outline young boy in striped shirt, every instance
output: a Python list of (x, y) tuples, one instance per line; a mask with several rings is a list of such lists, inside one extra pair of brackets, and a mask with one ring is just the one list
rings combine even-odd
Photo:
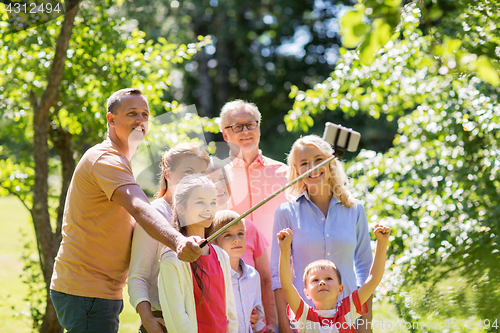
[(374, 233), (377, 239), (377, 246), (375, 256), (369, 276), (360, 288), (342, 300), (341, 304), (337, 307), (337, 298), (342, 294), (343, 290), (340, 273), (334, 263), (328, 260), (322, 260), (314, 261), (305, 268), (304, 275), (304, 294), (315, 304), (315, 309), (311, 308), (303, 300), (294, 286), (290, 268), (291, 243), (293, 235), (290, 229), (283, 229), (277, 234), (280, 251), (279, 271), (281, 285), (290, 309), (294, 312), (288, 314), (294, 327), (301, 333), (327, 333), (331, 332), (356, 333), (356, 319), (367, 312), (366, 302), (375, 290), (382, 278), (385, 267), (387, 245), (390, 234), (390, 228), (376, 224)]

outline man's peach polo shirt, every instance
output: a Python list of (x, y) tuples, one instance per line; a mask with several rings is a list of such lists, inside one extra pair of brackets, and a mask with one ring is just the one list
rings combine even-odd
[[(249, 165), (239, 158), (236, 158), (225, 167), (228, 172), (231, 191), (231, 197), (228, 203), (228, 208), (242, 214), (249, 209), (282, 187), (287, 183), (286, 174), (287, 167), (285, 164), (263, 156), (259, 149), (259, 153), (255, 160)], [(266, 203), (250, 214), (248, 217), (264, 235), (269, 244), (272, 244), (273, 235), (272, 235), (274, 216), (276, 210), (280, 204), (286, 201), (285, 192), (283, 192)]]
[(129, 161), (108, 138), (103, 143), (90, 148), (84, 155), (76, 167), (68, 192), (63, 220), (62, 233), (62, 241), (56, 259), (51, 284), (51, 289), (72, 295), (117, 300), (122, 300), (122, 290), (126, 283), (130, 254), (132, 236), (135, 220), (123, 207), (109, 200), (117, 188), (124, 185), (136, 184)]

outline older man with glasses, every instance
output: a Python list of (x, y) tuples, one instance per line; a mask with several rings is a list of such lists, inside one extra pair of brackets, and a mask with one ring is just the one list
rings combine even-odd
[[(261, 115), (256, 105), (240, 100), (235, 100), (224, 105), (220, 114), (220, 127), (224, 139), (229, 145), (231, 153), (231, 162), (226, 168), (231, 189), (231, 197), (227, 207), (240, 215), (286, 184), (286, 165), (263, 155), (259, 148)], [(264, 249), (264, 254), (255, 260), (255, 265), (261, 276), (263, 299), (266, 315), (267, 325), (267, 332), (274, 332), (276, 327), (276, 316), (273, 296), (270, 287), (266, 270), (269, 271), (269, 252)], [(275, 211), (281, 203), (287, 201), (283, 192), (253, 212), (248, 216), (262, 233), (267, 241), (266, 247), (271, 244), (274, 216)]]

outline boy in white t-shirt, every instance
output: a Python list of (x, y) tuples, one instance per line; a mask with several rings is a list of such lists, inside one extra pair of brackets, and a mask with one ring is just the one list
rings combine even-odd
[(337, 298), (343, 293), (343, 286), (341, 282), (341, 276), (334, 263), (328, 260), (318, 260), (311, 263), (304, 270), (304, 294), (315, 304), (315, 309), (311, 308), (303, 300), (294, 286), (290, 267), (291, 243), (293, 235), (290, 229), (283, 229), (277, 234), (280, 251), (279, 271), (281, 285), (290, 309), (294, 312), (289, 314), (292, 324), (300, 333), (309, 332), (325, 333), (330, 332), (356, 333), (356, 319), (368, 311), (366, 302), (375, 290), (382, 278), (385, 266), (387, 245), (390, 234), (390, 228), (376, 224), (374, 233), (377, 239), (377, 246), (375, 256), (369, 276), (360, 288), (342, 300), (341, 304), (337, 306)]

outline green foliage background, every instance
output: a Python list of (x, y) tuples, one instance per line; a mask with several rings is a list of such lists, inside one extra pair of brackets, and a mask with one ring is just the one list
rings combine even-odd
[[(264, 152), (281, 161), (294, 140), (305, 131), (321, 134), (324, 120), (349, 125), (362, 133), (364, 149), (348, 165), (355, 192), (365, 203), (371, 222), (385, 222), (393, 228), (387, 276), (384, 285), (400, 316), (408, 321), (455, 317), (493, 320), (500, 317), (500, 268), (499, 147), (499, 42), (498, 31), (500, 10), (496, 0), (430, 1), (359, 1), (340, 21), (340, 34), (328, 35), (325, 26), (340, 12), (329, 7), (352, 2), (264, 1), (251, 4), (237, 1), (188, 1), (152, 2), (150, 6), (140, 1), (135, 4), (82, 2), (70, 43), (62, 85), (50, 113), (51, 172), (55, 180), (61, 172), (61, 163), (56, 148), (59, 138), (70, 137), (73, 160), (78, 160), (86, 149), (103, 139), (106, 127), (104, 105), (109, 94), (123, 87), (135, 86), (146, 91), (153, 115), (174, 114), (180, 106), (195, 102), (199, 76), (193, 66), (202, 47), (215, 46), (214, 58), (222, 68), (222, 45), (231, 45), (234, 56), (225, 70), (214, 67), (207, 73), (215, 84), (212, 92), (217, 93), (217, 77), (228, 74), (229, 86), (225, 99), (242, 98), (257, 103), (266, 121), (262, 127)], [(46, 76), (54, 56), (54, 48), (62, 18), (48, 24), (14, 34), (3, 34), (0, 43), (0, 195), (15, 194), (28, 209), (32, 208), (32, 190), (35, 172), (32, 159), (33, 121), (31, 94), (40, 96), (47, 84)], [(167, 129), (175, 128), (183, 139), (191, 138), (188, 132), (200, 123), (206, 132), (217, 132), (216, 115), (224, 99), (216, 96), (212, 113), (202, 117), (181, 117)], [(302, 57), (284, 56), (276, 50), (300, 29), (309, 29), (311, 36)], [(51, 180), (50, 197), (54, 229), (60, 191), (58, 182)], [(148, 137), (155, 146), (175, 144), (170, 138), (152, 135), (164, 132), (161, 126)], [(339, 61), (333, 65), (325, 61), (325, 49), (339, 49)], [(179, 11), (165, 20), (151, 19), (151, 7), (158, 12)], [(217, 17), (227, 18), (228, 29), (221, 32)], [(35, 329), (39, 323), (37, 309), (32, 309)], [(195, 25), (195, 18), (200, 18), (206, 23)], [(199, 31), (210, 37), (198, 37)], [(337, 48), (341, 41), (346, 48)]]
[[(435, 16), (443, 25), (426, 28), (426, 2), (411, 3), (401, 8), (401, 20), (393, 34), (387, 29), (387, 37), (371, 46), (365, 45), (353, 51), (343, 51), (343, 55), (331, 77), (309, 90), (302, 91), (293, 86), (291, 95), (295, 98), (294, 107), (285, 118), (289, 130), (299, 129), (306, 130), (313, 124), (316, 115), (340, 109), (347, 114), (366, 113), (375, 118), (385, 114), (389, 120), (397, 117), (398, 131), (393, 148), (384, 154), (363, 150), (347, 170), (354, 180), (356, 194), (363, 199), (372, 222), (384, 222), (394, 229), (390, 246), (390, 273), (386, 278), (389, 293), (401, 316), (407, 321), (450, 318), (475, 318), (490, 321), (488, 332), (498, 331), (491, 325), (500, 313), (499, 236), (500, 231), (499, 188), (499, 119), (500, 113), (498, 81), (498, 41), (494, 27), (498, 27), (500, 12), (496, 1), (456, 1), (452, 11)], [(350, 32), (343, 33), (351, 46), (372, 41), (379, 32), (378, 26), (384, 22), (362, 23), (363, 29), (352, 22), (363, 5), (362, 13), (376, 13), (379, 7), (398, 4), (394, 2), (377, 2), (365, 1), (353, 12), (342, 18), (351, 20)], [(444, 2), (433, 2), (430, 7), (435, 9)], [(364, 32), (355, 39), (358, 29)]]

